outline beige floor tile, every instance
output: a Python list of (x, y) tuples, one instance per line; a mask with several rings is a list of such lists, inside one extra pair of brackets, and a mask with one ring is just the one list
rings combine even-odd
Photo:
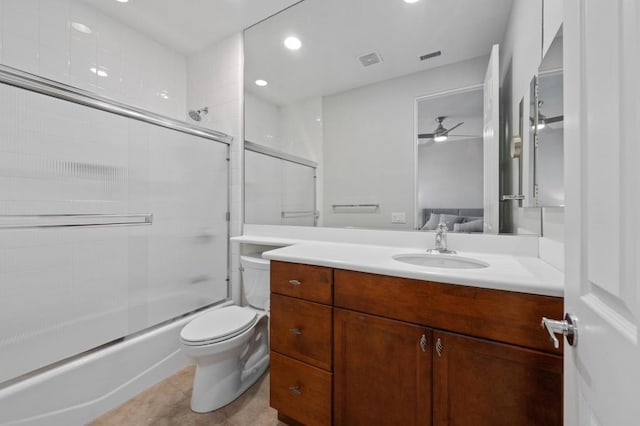
[(89, 424), (92, 426), (127, 425), (145, 425), (158, 424), (158, 419), (167, 418), (173, 408), (179, 405), (186, 397), (184, 393), (165, 380), (153, 386), (122, 405), (107, 413)]
[(167, 381), (185, 393), (191, 390), (193, 384), (193, 380), (195, 371), (195, 365), (191, 365), (184, 368), (172, 376), (166, 379)]
[(192, 412), (190, 408), (191, 390), (195, 366), (189, 366), (167, 379), (146, 390), (132, 399), (91, 422), (89, 426), (133, 426), (143, 425), (166, 426), (192, 426), (209, 425), (232, 426), (287, 426), (277, 420), (277, 412), (269, 406), (269, 372), (262, 377), (240, 397), (226, 406), (213, 412), (201, 414)]

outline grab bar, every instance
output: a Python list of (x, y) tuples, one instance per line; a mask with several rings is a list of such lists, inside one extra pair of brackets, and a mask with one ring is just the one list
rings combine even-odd
[(288, 218), (309, 217), (314, 217), (314, 218), (318, 216), (318, 213), (315, 211), (282, 211), (281, 214), (281, 218)]
[(56, 214), (34, 215), (0, 215), (0, 229), (44, 228), (69, 227), (108, 226), (150, 225), (153, 221), (153, 214)]

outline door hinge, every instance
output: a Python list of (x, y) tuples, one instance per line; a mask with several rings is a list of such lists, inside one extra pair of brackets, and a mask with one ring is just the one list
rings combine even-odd
[(225, 214), (225, 218), (228, 223), (230, 220), (230, 212), (226, 212)]

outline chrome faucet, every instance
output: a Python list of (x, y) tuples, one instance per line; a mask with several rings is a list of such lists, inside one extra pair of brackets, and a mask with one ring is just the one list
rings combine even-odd
[(435, 245), (435, 249), (430, 249), (426, 251), (432, 253), (449, 254), (455, 254), (455, 251), (447, 249), (446, 235), (447, 233), (447, 226), (445, 222), (440, 222), (436, 228)]

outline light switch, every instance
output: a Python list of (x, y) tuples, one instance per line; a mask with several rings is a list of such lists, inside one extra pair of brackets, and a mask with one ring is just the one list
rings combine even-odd
[(405, 224), (406, 222), (406, 213), (404, 212), (392, 212), (391, 219), (392, 223), (399, 224)]

